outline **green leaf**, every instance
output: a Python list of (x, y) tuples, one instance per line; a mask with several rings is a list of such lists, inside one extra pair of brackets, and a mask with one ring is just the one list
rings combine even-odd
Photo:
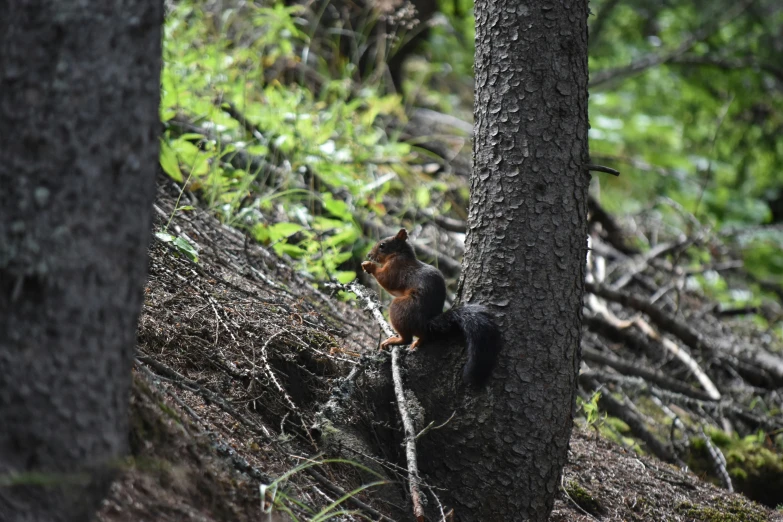
[(353, 281), (356, 277), (356, 271), (337, 271), (333, 273), (333, 277), (338, 281), (343, 284), (347, 284)]
[(295, 223), (281, 222), (283, 223), (277, 223), (269, 227), (269, 237), (271, 241), (278, 241), (291, 236), (302, 230), (304, 227)]
[(257, 223), (252, 227), (251, 232), (254, 238), (259, 242), (265, 244), (269, 242), (270, 238), (269, 229), (265, 224), (261, 223)]
[(344, 202), (340, 200), (336, 200), (330, 193), (324, 193), (322, 200), (325, 209), (334, 216), (342, 219), (345, 221), (352, 221), (353, 217), (349, 206)]
[(336, 229), (345, 226), (345, 222), (341, 220), (334, 219), (328, 218), (321, 216), (316, 216), (313, 220), (312, 228), (319, 232), (323, 232)]
[(162, 139), (160, 141), (160, 163), (161, 167), (171, 178), (180, 183), (184, 182), (182, 172), (181, 172), (175, 151), (171, 148), (166, 140)]
[(172, 242), (175, 238), (175, 236), (165, 232), (160, 231), (155, 233), (155, 236), (162, 241), (168, 243)]
[(183, 140), (191, 141), (193, 140), (198, 141), (205, 140), (205, 136), (203, 134), (195, 133), (184, 133), (180, 135), (179, 134), (178, 139)]
[(198, 254), (195, 248), (188, 240), (183, 237), (178, 237), (163, 231), (159, 231), (155, 233), (155, 237), (164, 242), (170, 244), (179, 252), (187, 257), (194, 262), (198, 262)]
[(346, 251), (344, 252), (338, 252), (330, 256), (329, 255), (329, 260), (334, 266), (338, 266), (347, 261), (353, 257), (353, 253), (350, 251)]
[(279, 255), (287, 254), (293, 258), (297, 259), (302, 257), (306, 254), (305, 250), (297, 246), (286, 243), (276, 243), (273, 247), (276, 253)]
[(416, 198), (417, 204), (419, 208), (428, 208), (431, 198), (430, 193), (430, 189), (425, 186), (420, 186), (416, 191)]
[(205, 175), (209, 170), (209, 164), (208, 159), (215, 155), (214, 153), (207, 153), (202, 151), (195, 145), (189, 141), (179, 138), (170, 143), (171, 147), (175, 153), (177, 158), (181, 160), (186, 169), (190, 171), (195, 176)]
[(198, 254), (194, 246), (188, 241), (184, 238), (180, 236), (176, 238), (173, 242), (173, 244), (178, 250), (192, 261), (194, 262), (198, 262)]
[(359, 232), (354, 226), (349, 226), (327, 239), (324, 244), (329, 247), (334, 247), (352, 245), (359, 237)]

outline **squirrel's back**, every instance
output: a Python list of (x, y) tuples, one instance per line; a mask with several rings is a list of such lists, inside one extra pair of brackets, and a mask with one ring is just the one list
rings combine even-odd
[(439, 270), (432, 266), (417, 260), (418, 266), (416, 269), (409, 272), (410, 282), (409, 287), (415, 289), (412, 294), (413, 299), (421, 305), (421, 312), (428, 320), (442, 313), (446, 296), (446, 287), (444, 278)]

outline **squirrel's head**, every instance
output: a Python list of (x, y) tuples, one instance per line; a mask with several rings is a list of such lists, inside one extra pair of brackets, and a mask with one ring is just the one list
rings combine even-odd
[(401, 229), (396, 235), (385, 238), (379, 241), (371, 250), (368, 254), (367, 258), (377, 263), (383, 264), (392, 257), (397, 256), (403, 256), (415, 258), (413, 247), (407, 242), (408, 236), (406, 229)]

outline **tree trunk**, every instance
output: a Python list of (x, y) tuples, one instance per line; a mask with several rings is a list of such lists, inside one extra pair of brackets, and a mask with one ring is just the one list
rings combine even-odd
[(488, 392), (477, 394), (462, 387), (458, 375), (465, 358), (449, 348), (418, 350), (422, 354), (408, 359), (411, 387), (432, 421), (441, 422), (457, 411), (450, 423), (421, 437), (419, 453), (425, 480), (448, 491), (441, 498), (454, 508), (459, 521), (491, 521), (546, 520), (552, 508), (571, 433), (578, 362), (587, 232), (588, 145), (587, 140), (587, 1), (524, 4), (507, 0), (476, 0), (476, 77), (474, 167), (463, 273), (462, 302), (482, 302), (494, 310), (503, 331), (504, 346)]
[(138, 314), (142, 300), (158, 152), (162, 6), (161, 0), (110, 0), (89, 2), (32, 0), (23, 2), (0, 1), (0, 216), (0, 507), (0, 519), (33, 521), (88, 520), (109, 488), (111, 471), (120, 465), (128, 440), (128, 402)]

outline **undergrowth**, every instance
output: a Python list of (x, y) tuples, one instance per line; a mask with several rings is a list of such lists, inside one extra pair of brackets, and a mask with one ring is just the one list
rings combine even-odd
[[(161, 145), (161, 167), (170, 177), (194, 194), (225, 223), (248, 230), (256, 240), (297, 261), (300, 269), (317, 280), (351, 281), (356, 275), (354, 260), (361, 258), (372, 239), (363, 237), (364, 221), (385, 214), (384, 196), (391, 191), (417, 205), (428, 205), (433, 191), (446, 191), (445, 183), (430, 178), (414, 165), (421, 156), (415, 146), (399, 139), (406, 116), (401, 95), (381, 93), (378, 84), (353, 84), (351, 62), (336, 68), (343, 75), (334, 77), (335, 67), (316, 57), (313, 47), (318, 44), (302, 18), (302, 7), (277, 3), (267, 6), (248, 5), (214, 14), (192, 1), (178, 2), (166, 18), (160, 117), (166, 126)], [(187, 241), (162, 231), (184, 254), (196, 259), (197, 253), (188, 251)], [(294, 81), (281, 83), (277, 76), (279, 70), (294, 68)], [(317, 89), (306, 77), (309, 73), (323, 79)]]
[(364, 520), (373, 520), (359, 510), (353, 510), (346, 507), (347, 501), (365, 491), (387, 483), (382, 480), (364, 484), (335, 500), (318, 510), (297, 499), (294, 493), (286, 488), (287, 482), (295, 475), (315, 466), (330, 464), (345, 464), (359, 469), (364, 472), (377, 476), (373, 471), (357, 463), (341, 459), (325, 459), (325, 460), (310, 462), (293, 468), (268, 485), (259, 485), (259, 496), (261, 500), (261, 513), (268, 515), (275, 511), (287, 514), (293, 521), (306, 520), (310, 522), (323, 522), (334, 519), (342, 520), (345, 515)]

